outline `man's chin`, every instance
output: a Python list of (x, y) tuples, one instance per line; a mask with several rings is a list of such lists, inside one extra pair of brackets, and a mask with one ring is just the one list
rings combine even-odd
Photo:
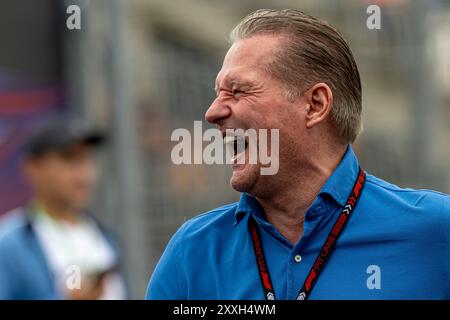
[(250, 166), (252, 167), (246, 167), (238, 169), (233, 169), (233, 173), (230, 179), (230, 184), (235, 191), (241, 192), (245, 192), (250, 193), (254, 187), (258, 179), (259, 171), (256, 167)]
[(69, 203), (67, 203), (67, 207), (71, 209), (69, 210), (75, 213), (77, 212), (81, 213), (87, 210), (88, 206), (91, 201), (84, 198), (80, 199), (70, 199), (73, 200)]

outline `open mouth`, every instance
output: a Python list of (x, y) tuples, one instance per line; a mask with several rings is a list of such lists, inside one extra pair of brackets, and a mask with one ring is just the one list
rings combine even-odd
[(244, 136), (235, 134), (227, 134), (224, 138), (224, 142), (226, 146), (229, 155), (231, 155), (231, 161), (234, 162), (243, 155), (245, 154), (245, 152), (248, 148), (248, 138)]

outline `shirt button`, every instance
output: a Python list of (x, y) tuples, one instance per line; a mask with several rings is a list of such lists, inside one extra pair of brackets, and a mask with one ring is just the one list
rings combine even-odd
[(300, 263), (302, 259), (303, 258), (299, 255), (295, 255), (294, 257), (294, 261), (298, 263)]

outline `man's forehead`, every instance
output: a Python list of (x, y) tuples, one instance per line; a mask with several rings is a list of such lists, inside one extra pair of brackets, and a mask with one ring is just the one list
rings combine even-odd
[(263, 35), (260, 35), (249, 38), (240, 40), (236, 42), (231, 46), (224, 59), (221, 71), (218, 74), (216, 80), (216, 86), (220, 81), (251, 82), (257, 75), (265, 70), (264, 67), (270, 59), (278, 45), (280, 39), (274, 36)]
[(37, 157), (33, 158), (46, 161), (47, 160), (56, 160), (74, 158), (91, 156), (94, 150), (91, 146), (85, 143), (77, 143), (66, 148), (59, 150), (50, 150)]
[(238, 62), (259, 63), (265, 60), (269, 57), (273, 55), (275, 49), (280, 48), (280, 41), (282, 41), (282, 37), (273, 35), (255, 35), (250, 37), (239, 40), (232, 44), (227, 53), (224, 59), (224, 64), (234, 64)]
[(255, 68), (248, 68), (242, 67), (234, 68), (230, 70), (222, 69), (218, 74), (216, 78), (216, 83), (215, 81), (216, 88), (222, 83), (227, 86), (240, 85), (251, 85), (257, 80), (258, 76), (258, 72), (255, 65)]

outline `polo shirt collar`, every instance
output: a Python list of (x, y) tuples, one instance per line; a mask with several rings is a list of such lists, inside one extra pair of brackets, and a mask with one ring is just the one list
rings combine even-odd
[(343, 207), (345, 204), (350, 194), (359, 173), (359, 166), (357, 158), (350, 145), (349, 145), (340, 163), (322, 188), (319, 194), (328, 194), (338, 203)]
[[(359, 165), (355, 154), (350, 145), (349, 145), (341, 161), (337, 167), (321, 189), (318, 196), (329, 195), (338, 205), (342, 207), (344, 206), (354, 184), (359, 172)], [(246, 193), (242, 193), (236, 209), (234, 226), (236, 225), (248, 214), (252, 214), (258, 217), (263, 217), (263, 211), (257, 200), (252, 196)], [(312, 203), (317, 203), (317, 200)]]

